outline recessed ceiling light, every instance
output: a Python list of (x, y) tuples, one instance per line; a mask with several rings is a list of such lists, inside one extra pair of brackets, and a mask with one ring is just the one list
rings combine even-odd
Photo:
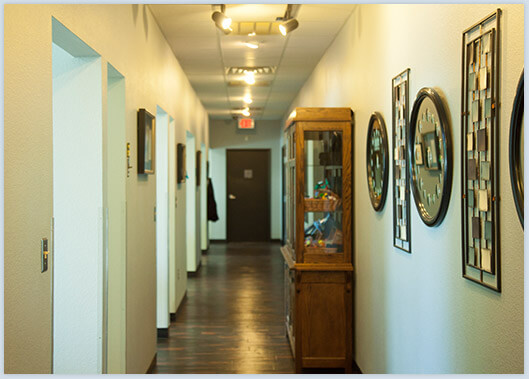
[(298, 27), (299, 23), (298, 22), (295, 18), (291, 18), (291, 19), (285, 21), (281, 24), (279, 25), (279, 29), (282, 35), (285, 36), (290, 32), (294, 30)]
[(248, 36), (252, 37), (250, 36), (255, 36), (256, 34), (256, 32), (251, 32), (253, 33), (248, 33)]
[(251, 85), (255, 84), (255, 73), (252, 71), (245, 71), (245, 75), (244, 80), (247, 84)]
[(259, 44), (256, 42), (244, 42), (244, 44), (248, 47), (252, 49), (256, 49), (259, 48)]
[(249, 109), (248, 107), (242, 110), (244, 111), (240, 112), (246, 117), (249, 117), (250, 115)]
[(251, 104), (253, 101), (250, 95), (248, 94), (247, 93), (243, 99), (243, 101), (247, 104)]

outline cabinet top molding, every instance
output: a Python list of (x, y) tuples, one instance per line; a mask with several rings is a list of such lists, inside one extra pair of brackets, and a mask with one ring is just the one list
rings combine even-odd
[(337, 121), (335, 122), (345, 121), (352, 122), (352, 112), (351, 108), (339, 107), (334, 108), (322, 107), (297, 107), (290, 115), (285, 124), (285, 129), (289, 127), (292, 123), (302, 121)]

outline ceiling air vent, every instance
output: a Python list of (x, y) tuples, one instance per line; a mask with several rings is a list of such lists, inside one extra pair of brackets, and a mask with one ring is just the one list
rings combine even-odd
[[(236, 87), (247, 86), (249, 85), (245, 82), (240, 80), (232, 80), (228, 82), (228, 86), (232, 87)], [(254, 87), (265, 87), (270, 86), (270, 81), (256, 81), (255, 84), (251, 85)]]
[(249, 22), (244, 21), (240, 22), (232, 22), (231, 26), (232, 30), (229, 35), (247, 35), (255, 33), (255, 35), (280, 35), (279, 26), (281, 23), (281, 21), (269, 22), (265, 21), (261, 22)]
[(226, 70), (226, 74), (229, 75), (243, 75), (245, 71), (252, 71), (256, 74), (274, 74), (276, 70), (276, 66), (243, 66), (239, 67), (227, 67)]

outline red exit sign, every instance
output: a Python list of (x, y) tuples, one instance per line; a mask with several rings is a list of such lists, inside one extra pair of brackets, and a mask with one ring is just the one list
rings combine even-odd
[(251, 118), (239, 118), (238, 121), (238, 128), (241, 129), (253, 129), (255, 128), (255, 124), (253, 119)]

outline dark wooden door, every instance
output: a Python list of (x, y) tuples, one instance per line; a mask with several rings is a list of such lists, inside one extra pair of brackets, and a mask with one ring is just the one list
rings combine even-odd
[(227, 238), (229, 242), (270, 241), (270, 149), (253, 149), (251, 150), (227, 150)]

